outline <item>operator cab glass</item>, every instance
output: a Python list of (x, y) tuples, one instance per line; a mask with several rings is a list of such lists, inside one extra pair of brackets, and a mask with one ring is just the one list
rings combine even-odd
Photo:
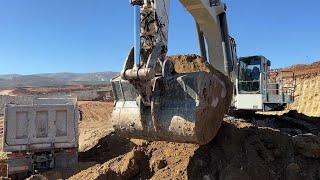
[(239, 86), (238, 86), (240, 95), (241, 94), (260, 94), (261, 92), (261, 82), (260, 84), (261, 78), (261, 73), (263, 70), (261, 72), (261, 57), (257, 56), (252, 57), (240, 58), (239, 62), (238, 79)]

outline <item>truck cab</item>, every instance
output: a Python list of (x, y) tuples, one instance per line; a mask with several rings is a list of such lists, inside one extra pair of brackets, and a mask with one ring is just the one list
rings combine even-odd
[[(238, 60), (236, 84), (234, 100), (236, 109), (242, 110), (268, 111), (273, 110), (282, 109), (289, 103), (293, 102), (294, 84), (288, 84), (288, 82), (294, 83), (294, 75), (293, 72), (275, 71), (270, 71), (271, 61), (263, 56), (251, 56), (247, 57), (243, 57)], [(289, 78), (293, 80), (284, 81)]]

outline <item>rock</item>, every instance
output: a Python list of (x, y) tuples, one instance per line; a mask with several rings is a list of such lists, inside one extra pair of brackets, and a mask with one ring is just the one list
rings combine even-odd
[(293, 140), (295, 149), (296, 152), (306, 157), (313, 158), (320, 158), (320, 137), (310, 134), (303, 134), (305, 135), (300, 135), (294, 136)]
[(40, 175), (32, 175), (32, 176), (26, 179), (27, 180), (47, 180), (49, 179), (44, 176)]
[(105, 172), (101, 174), (100, 178), (113, 179), (130, 179), (134, 177), (138, 174), (139, 174), (140, 170), (146, 166), (147, 162), (147, 158), (144, 152), (142, 151), (137, 150), (133, 150), (127, 154), (123, 157), (118, 159), (119, 158), (116, 159), (105, 167)]
[(203, 180), (212, 180), (211, 176), (209, 175), (205, 175), (204, 177), (203, 175)]
[(150, 163), (150, 169), (154, 172), (156, 172), (166, 167), (167, 165), (167, 161), (163, 159), (159, 160), (152, 160)]
[(280, 149), (278, 148), (273, 150), (273, 154), (275, 158), (281, 158), (282, 157), (282, 153)]
[(144, 164), (141, 162), (144, 161), (146, 157), (146, 155), (141, 151), (132, 151), (134, 152), (130, 152), (127, 157), (122, 160), (123, 162), (123, 164), (120, 170), (121, 177), (122, 176), (126, 178), (130, 178), (135, 176), (139, 173), (140, 169), (140, 167), (144, 167), (140, 165)]
[(224, 180), (236, 180), (245, 179), (243, 180), (248, 179), (252, 179), (248, 173), (244, 171), (242, 167), (241, 168), (237, 167), (235, 167), (231, 165), (231, 166), (228, 167), (221, 172), (219, 179)]
[(289, 180), (298, 180), (302, 178), (300, 174), (301, 170), (299, 165), (295, 163), (292, 163), (288, 165), (286, 169), (286, 179)]
[(130, 141), (139, 146), (143, 146), (141, 147), (146, 146), (149, 144), (149, 141), (138, 139), (131, 139)]

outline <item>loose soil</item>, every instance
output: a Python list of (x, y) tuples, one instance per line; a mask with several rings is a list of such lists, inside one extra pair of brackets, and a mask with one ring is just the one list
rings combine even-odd
[(183, 73), (199, 72), (200, 71), (209, 73), (213, 68), (209, 66), (211, 65), (200, 56), (196, 55), (192, 54), (194, 55), (180, 55), (172, 56), (168, 57), (168, 60), (172, 61), (174, 64), (174, 68), (175, 72), (182, 74)]
[[(303, 179), (320, 180), (320, 136), (319, 131), (308, 134), (308, 130), (304, 130), (300, 133), (292, 134), (287, 132), (288, 129), (299, 131), (294, 127), (289, 126), (282, 122), (281, 127), (274, 126), (274, 120), (277, 116), (268, 117), (266, 114), (263, 122), (257, 122), (254, 116), (249, 116), (244, 119), (226, 116), (216, 138), (207, 145), (201, 146), (192, 144), (161, 142), (150, 142), (141, 140), (121, 138), (112, 132), (110, 116), (113, 108), (113, 103), (91, 102), (80, 102), (80, 107), (83, 112), (83, 120), (79, 123), (80, 136), (79, 166), (72, 170), (58, 171), (50, 171), (42, 174), (49, 179), (108, 179), (203, 179), (207, 180), (252, 179)], [(319, 128), (319, 118), (309, 118), (296, 115), (296, 120), (307, 123), (313, 122)], [(320, 79), (301, 78), (301, 86), (305, 87), (304, 83), (307, 79), (309, 85)], [(204, 67), (195, 63), (186, 69), (197, 71)], [(310, 89), (316, 90), (317, 85), (313, 85), (300, 91), (303, 94)], [(311, 96), (309, 103), (320, 103), (314, 101), (316, 96)], [(299, 97), (304, 95), (299, 94), (298, 104), (303, 105), (302, 101)], [(176, 72), (183, 73), (183, 69), (176, 68)], [(268, 125), (271, 122), (273, 126)], [(288, 128), (282, 127), (287, 125)], [(305, 111), (309, 108), (300, 111)]]
[[(121, 155), (107, 161), (108, 157), (105, 162), (100, 161), (99, 163), (72, 176), (70, 179), (320, 179), (320, 139), (318, 130), (312, 134), (302, 134), (308, 132), (306, 129), (295, 135), (290, 134), (288, 129), (300, 131), (291, 126), (285, 127), (287, 123), (280, 123), (279, 127), (267, 125), (278, 116), (264, 117), (266, 121), (258, 122), (249, 117), (245, 119), (237, 119), (233, 117), (226, 117), (216, 138), (207, 145), (201, 146), (190, 144), (162, 142), (151, 142), (140, 140), (131, 140), (126, 143), (126, 140), (111, 134), (117, 141), (125, 144), (115, 145), (113, 141), (106, 141), (105, 143), (122, 152)], [(177, 56), (171, 58), (175, 66), (176, 73), (196, 72), (201, 71), (208, 72), (209, 70), (200, 57), (191, 55), (193, 56)], [(97, 151), (96, 158), (101, 155), (102, 151)], [(189, 59), (197, 59), (189, 63), (183, 63), (191, 60)], [(303, 121), (305, 118), (297, 119)], [(314, 119), (311, 122), (318, 121)]]

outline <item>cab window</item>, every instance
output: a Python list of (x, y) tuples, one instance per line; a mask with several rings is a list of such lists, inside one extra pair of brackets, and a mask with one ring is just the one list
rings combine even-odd
[(253, 93), (259, 94), (260, 92), (260, 86), (261, 66), (261, 60), (257, 58), (251, 58), (247, 59), (241, 59), (239, 63), (239, 73), (238, 77), (239, 83), (239, 93), (244, 94), (255, 94)]

